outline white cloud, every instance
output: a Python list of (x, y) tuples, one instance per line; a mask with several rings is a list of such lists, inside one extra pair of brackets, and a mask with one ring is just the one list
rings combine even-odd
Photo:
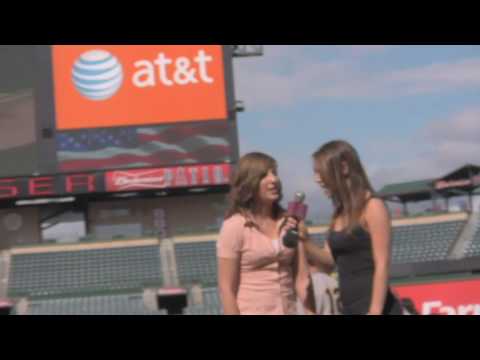
[[(375, 190), (379, 190), (385, 185), (395, 183), (437, 178), (445, 175), (455, 169), (469, 163), (480, 164), (480, 107), (472, 107), (452, 114), (442, 120), (433, 120), (418, 134), (407, 141), (393, 140), (377, 140), (363, 148), (360, 154)], [(295, 156), (281, 158), (280, 173), (284, 183), (284, 190), (286, 201), (290, 200), (296, 191), (301, 190), (305, 192), (311, 209), (311, 217), (316, 220), (327, 221), (331, 213), (331, 204), (314, 181), (310, 163), (302, 158), (300, 162)], [(419, 209), (432, 205), (428, 202), (410, 208)]]
[[(360, 155), (375, 189), (379, 190), (387, 184), (420, 180), (440, 177), (467, 163), (480, 164), (480, 119), (480, 107), (472, 107), (452, 114), (444, 119), (440, 120), (432, 119), (429, 124), (415, 136), (405, 141), (390, 139), (383, 140), (379, 139), (363, 147)], [(313, 179), (311, 164), (302, 157), (301, 161), (294, 155), (280, 158), (280, 174), (284, 184), (284, 191), (286, 203), (290, 200), (296, 191), (300, 190), (305, 192), (311, 209), (311, 218), (316, 220), (327, 221), (331, 214), (331, 203), (323, 194)], [(432, 206), (428, 202), (419, 206)]]
[[(419, 180), (444, 176), (451, 171), (468, 163), (480, 164), (480, 107), (472, 107), (456, 113), (443, 120), (433, 120), (412, 140), (403, 144), (397, 142), (392, 145), (396, 152), (405, 154), (402, 161), (387, 163), (384, 158), (380, 160), (369, 154), (368, 159), (376, 159), (368, 165), (373, 182), (380, 187), (390, 183)], [(414, 142), (423, 142), (425, 149), (421, 150), (414, 146)], [(384, 144), (378, 147), (388, 151), (389, 147)]]
[(463, 111), (453, 115), (450, 118), (433, 122), (424, 130), (424, 136), (435, 142), (439, 140), (453, 142), (475, 143), (475, 144), (479, 143), (480, 137), (480, 106), (466, 109)]
[(480, 164), (480, 107), (472, 107), (453, 115), (446, 120), (433, 122), (423, 131), (424, 135), (432, 144), (432, 151), (438, 164), (453, 167), (461, 166), (467, 163)]
[(480, 86), (480, 59), (474, 58), (472, 59), (466, 59), (449, 63), (439, 63), (421, 67), (395, 71), (385, 77), (386, 82), (391, 82), (404, 87), (403, 91), (407, 94), (433, 93), (443, 91), (452, 91), (461, 88), (476, 87)]
[(390, 46), (382, 45), (351, 45), (353, 46), (349, 46), (350, 50), (351, 53), (356, 56), (363, 56), (375, 54), (380, 53), (385, 51)]
[(244, 100), (249, 108), (257, 108), (275, 106), (289, 106), (295, 103), (320, 98), (381, 98), (453, 91), (460, 89), (480, 87), (480, 58), (474, 58), (445, 63), (438, 63), (388, 72), (365, 68), (368, 63), (358, 58), (358, 54), (375, 54), (385, 51), (386, 47), (355, 46), (343, 48), (350, 51), (341, 51), (338, 57), (333, 61), (315, 59), (308, 55), (308, 48), (301, 46), (272, 46), (266, 48), (265, 57), (247, 61), (240, 59), (236, 62), (236, 80), (238, 97)]
[[(271, 107), (281, 111), (284, 107), (320, 98), (377, 99), (431, 93), (445, 92), (480, 87), (480, 57), (389, 71), (373, 69), (367, 71), (364, 66), (369, 55), (379, 54), (387, 48), (370, 48), (342, 47), (338, 57), (333, 61), (313, 59), (309, 54), (309, 49), (302, 46), (267, 46), (264, 58), (236, 60), (236, 80), (238, 97), (246, 102), (248, 111)], [(466, 109), (443, 119), (433, 119), (428, 126), (406, 142), (393, 139), (377, 140), (364, 150), (362, 156), (376, 190), (389, 183), (426, 179), (444, 175), (454, 169), (470, 162), (480, 165), (480, 107)], [(314, 218), (328, 218), (331, 208), (330, 203), (314, 183), (310, 165), (304, 158), (300, 161), (293, 156), (279, 159), (287, 202), (296, 190), (306, 191)], [(259, 123), (262, 128), (275, 129), (282, 123), (272, 118), (266, 118)]]
[(280, 118), (268, 118), (260, 120), (259, 125), (261, 129), (268, 130), (275, 130), (283, 128), (285, 125), (285, 120)]
[(305, 58), (300, 57), (291, 59), (286, 58), (262, 59), (256, 65), (252, 63), (247, 64), (237, 63), (236, 82), (238, 98), (244, 100), (248, 108), (253, 108), (279, 106), (289, 106), (298, 102), (320, 97), (335, 97), (351, 93), (353, 80), (358, 83), (352, 89), (362, 88), (350, 95), (356, 95), (364, 92), (365, 84), (369, 83), (364, 79), (354, 79), (356, 75), (351, 73), (348, 64), (340, 61), (326, 61), (314, 62)]
[(295, 59), (296, 56), (302, 55), (309, 46), (289, 45), (278, 45), (274, 46), (268, 45), (265, 48), (265, 55), (272, 58), (276, 58), (282, 60), (286, 60)]

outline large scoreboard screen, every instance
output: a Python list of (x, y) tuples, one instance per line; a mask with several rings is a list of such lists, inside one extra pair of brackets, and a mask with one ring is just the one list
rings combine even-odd
[(167, 187), (225, 185), (229, 180), (230, 166), (238, 160), (238, 150), (231, 47), (217, 45), (0, 45), (0, 199), (7, 199), (81, 192), (121, 191), (163, 188)]

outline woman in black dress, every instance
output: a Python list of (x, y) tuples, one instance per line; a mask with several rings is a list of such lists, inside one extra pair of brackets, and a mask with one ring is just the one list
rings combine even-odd
[(402, 307), (389, 288), (389, 271), (391, 256), (391, 223), (388, 211), (383, 201), (375, 197), (372, 188), (355, 149), (349, 144), (343, 141), (333, 141), (320, 148), (314, 155), (315, 180), (325, 191), (326, 195), (332, 199), (334, 210), (330, 231), (325, 247), (321, 248), (310, 241), (305, 225), (299, 224), (301, 237), (304, 242), (307, 255), (311, 262), (328, 269), (338, 268), (339, 286), (344, 315), (402, 315)]

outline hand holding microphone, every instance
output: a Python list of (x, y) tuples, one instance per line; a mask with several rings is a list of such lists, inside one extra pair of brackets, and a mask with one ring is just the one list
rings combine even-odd
[[(304, 192), (297, 192), (295, 195), (294, 201), (289, 203), (288, 210), (288, 217), (293, 218), (298, 222), (303, 221), (306, 217), (308, 209), (308, 206), (304, 204), (305, 196)], [(299, 238), (299, 230), (297, 226), (288, 230), (283, 239), (283, 243), (285, 247), (290, 248), (296, 248), (298, 244)], [(285, 225), (288, 221), (288, 218), (285, 223), (284, 223)]]

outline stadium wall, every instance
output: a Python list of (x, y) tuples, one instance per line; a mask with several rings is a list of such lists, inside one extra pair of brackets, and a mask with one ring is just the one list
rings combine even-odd
[[(225, 194), (203, 194), (205, 195), (182, 196), (148, 199), (137, 199), (89, 203), (88, 227), (89, 232), (98, 238), (104, 237), (106, 232), (114, 232), (110, 235), (140, 236), (144, 234), (154, 234), (161, 238), (169, 238), (186, 234), (217, 232), (223, 220), (227, 203)], [(130, 224), (131, 230), (126, 229)], [(118, 230), (118, 234), (113, 233)]]
[(38, 244), (41, 242), (40, 224), (39, 213), (39, 209), (34, 207), (24, 208), (18, 207), (18, 208), (6, 210), (7, 209), (0, 209), (0, 251), (12, 248), (12, 247), (25, 245)]

